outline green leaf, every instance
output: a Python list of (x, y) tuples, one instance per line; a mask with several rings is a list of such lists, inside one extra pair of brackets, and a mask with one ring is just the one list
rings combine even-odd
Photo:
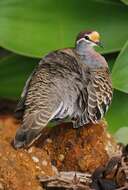
[(116, 134), (114, 135), (118, 142), (125, 144), (128, 144), (128, 125), (127, 127), (123, 127), (116, 131), (118, 132), (114, 133)]
[(29, 1), (23, 0), (0, 0), (0, 45), (3, 47), (18, 53), (31, 56), (40, 57), (44, 54), (52, 50), (64, 47), (73, 46), (75, 37), (77, 33), (81, 30), (86, 29), (93, 29), (99, 31), (101, 34), (102, 40), (104, 43), (105, 48), (100, 52), (106, 53), (110, 52), (114, 52), (120, 50), (125, 42), (128, 38), (127, 32), (128, 30), (128, 26), (127, 22), (128, 18), (128, 7), (118, 3), (112, 2), (99, 1), (93, 0), (84, 0), (76, 1), (72, 0), (68, 1), (50, 0), (33, 0)]
[(0, 60), (0, 79), (1, 77), (0, 84), (0, 97), (9, 98), (15, 98), (15, 99), (20, 97), (21, 92), (25, 83), (25, 82), (32, 71), (36, 63), (38, 63), (38, 60), (36, 59), (29, 58), (21, 56), (14, 55), (10, 55)]
[(111, 73), (116, 59), (118, 55), (118, 53), (113, 53), (111, 54), (107, 54), (103, 55), (105, 58), (109, 66), (109, 69)]
[(128, 40), (127, 42), (124, 46), (122, 50), (117, 58), (116, 62), (115, 63), (112, 71), (112, 75), (113, 87), (124, 92), (128, 93)]
[(121, 0), (124, 4), (128, 5), (128, 0)]
[(122, 3), (118, 0), (93, 0), (93, 1), (105, 3), (114, 4), (120, 4)]
[(106, 116), (106, 120), (108, 121), (109, 131), (113, 133), (114, 133), (120, 128), (126, 126), (128, 126), (128, 94), (121, 92), (117, 90), (116, 91), (115, 89), (113, 98), (112, 103), (112, 105), (111, 105), (109, 110)]

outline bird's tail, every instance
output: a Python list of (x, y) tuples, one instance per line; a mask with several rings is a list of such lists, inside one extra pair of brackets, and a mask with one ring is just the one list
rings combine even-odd
[(17, 130), (16, 135), (14, 139), (13, 144), (14, 148), (19, 149), (17, 148), (28, 147), (36, 140), (41, 136), (42, 129), (47, 125), (48, 121), (47, 117), (44, 118), (44, 115), (42, 118), (41, 111), (38, 111), (40, 112), (30, 114), (25, 117), (24, 117), (22, 126)]
[(59, 110), (58, 108), (57, 111), (52, 114), (51, 111), (48, 111), (44, 109), (41, 110), (37, 112), (34, 112), (30, 114), (28, 114), (26, 113), (23, 118), (23, 123), (21, 127), (18, 130), (14, 139), (13, 144), (14, 148), (19, 149), (17, 148), (28, 147), (36, 140), (41, 136), (41, 133), (44, 127), (46, 127), (48, 123), (54, 116)]
[(14, 148), (18, 149), (24, 147), (28, 147), (36, 140), (41, 136), (41, 131), (39, 130), (28, 128), (30, 129), (25, 129), (21, 127), (22, 128), (19, 128), (13, 141), (13, 144)]

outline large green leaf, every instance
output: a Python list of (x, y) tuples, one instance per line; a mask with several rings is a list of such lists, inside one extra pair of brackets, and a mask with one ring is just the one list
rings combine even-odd
[(108, 120), (109, 129), (112, 133), (116, 132), (119, 128), (126, 126), (128, 126), (128, 94), (121, 92), (117, 90), (115, 90), (114, 93), (113, 102), (112, 100), (112, 105), (111, 105), (109, 110), (106, 116), (107, 122)]
[(124, 144), (128, 144), (128, 126), (124, 126), (126, 127), (123, 127), (117, 130), (117, 132), (113, 135), (116, 137), (117, 141)]
[(127, 22), (128, 18), (128, 7), (122, 4), (108, 1), (84, 0), (77, 1), (71, 0), (60, 1), (58, 0), (33, 0), (29, 1), (23, 0), (0, 0), (0, 44), (1, 46), (24, 55), (34, 56), (39, 57), (43, 54), (51, 50), (74, 45), (74, 39), (76, 35), (80, 30), (87, 29), (94, 29), (99, 31), (102, 35), (102, 39), (105, 45), (105, 49), (100, 51), (103, 51), (104, 53), (113, 52), (121, 49), (123, 45), (128, 38), (127, 32), (128, 30), (128, 26)]
[(115, 88), (117, 89), (125, 92), (128, 93), (128, 40), (127, 42), (123, 48), (121, 52), (117, 58), (117, 59), (114, 65), (112, 72), (112, 77), (114, 89)]
[(121, 0), (124, 4), (128, 5), (128, 0)]
[(105, 58), (109, 66), (109, 69), (111, 73), (116, 59), (118, 55), (118, 53), (113, 53), (111, 54), (107, 54), (103, 55)]
[(37, 59), (34, 59), (21, 56), (13, 55), (9, 55), (9, 56), (4, 58), (0, 60), (0, 79), (1, 77), (0, 84), (0, 97), (14, 98), (18, 98), (19, 97), (26, 80), (27, 79), (29, 75), (32, 71), (35, 65), (38, 61)]

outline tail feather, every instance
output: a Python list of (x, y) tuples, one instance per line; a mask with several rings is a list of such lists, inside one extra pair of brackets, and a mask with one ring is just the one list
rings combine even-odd
[(23, 122), (22, 126), (18, 129), (16, 135), (14, 139), (13, 145), (16, 149), (24, 147), (29, 146), (36, 140), (41, 136), (42, 129), (47, 126), (48, 122), (53, 119), (54, 115), (60, 110), (58, 108), (53, 114), (45, 109), (43, 109), (36, 112), (30, 113), (32, 114), (26, 113), (23, 118)]
[(28, 115), (23, 119), (23, 123), (21, 127), (17, 130), (16, 135), (14, 139), (13, 145), (15, 149), (21, 148), (27, 146), (27, 147), (31, 145), (35, 140), (41, 136), (41, 132), (43, 128), (47, 125), (48, 119), (44, 119), (44, 117), (41, 117), (41, 112), (37, 112), (39, 113), (35, 113)]
[(27, 146), (28, 147), (36, 140), (41, 136), (41, 131), (35, 129), (31, 129), (25, 130), (21, 127), (17, 132), (13, 142), (14, 149), (15, 148), (17, 149), (20, 148)]

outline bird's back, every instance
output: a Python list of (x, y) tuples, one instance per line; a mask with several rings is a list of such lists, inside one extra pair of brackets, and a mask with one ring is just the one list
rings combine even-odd
[[(24, 103), (27, 108), (25, 111), (30, 113), (40, 109), (44, 108), (44, 105), (49, 105), (48, 108), (50, 112), (54, 109), (53, 107), (55, 107), (55, 112), (56, 111), (56, 107), (58, 107), (60, 103), (60, 100), (67, 107), (71, 110), (73, 102), (75, 102), (79, 94), (79, 90), (82, 90), (83, 86), (82, 69), (79, 64), (74, 55), (73, 57), (64, 51), (62, 50), (60, 51), (56, 51), (45, 56), (40, 63), (36, 71), (32, 77), (29, 83), (29, 86), (27, 90), (25, 101)], [(87, 77), (86, 76), (85, 79), (85, 83), (87, 79)], [(85, 69), (86, 71), (86, 66)]]
[[(44, 57), (41, 61), (36, 69), (33, 73), (28, 80), (26, 84), (19, 104), (18, 103), (17, 112), (22, 111), (23, 117), (22, 123), (22, 127), (18, 131), (15, 140), (15, 144), (19, 147), (23, 145), (16, 142), (20, 137), (20, 143), (24, 138), (28, 145), (34, 135), (38, 135), (33, 131), (41, 132), (42, 128), (46, 126), (50, 120), (57, 119), (63, 119), (67, 117), (73, 118), (81, 114), (81, 110), (77, 104), (77, 100), (79, 95), (83, 88), (82, 68), (75, 57), (74, 50), (69, 49), (63, 50), (53, 52)], [(26, 136), (26, 131), (32, 131), (28, 138)], [(72, 56), (67, 52), (72, 51)], [(85, 79), (84, 83), (87, 83), (88, 79)], [(86, 65), (85, 68), (86, 71)]]

